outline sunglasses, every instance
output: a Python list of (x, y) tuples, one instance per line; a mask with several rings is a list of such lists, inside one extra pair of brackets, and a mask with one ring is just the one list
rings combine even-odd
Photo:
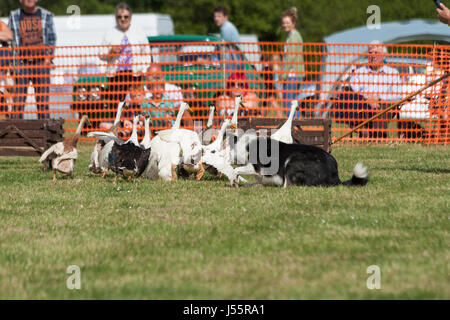
[(241, 82), (230, 82), (230, 86), (232, 87), (236, 87), (236, 85), (241, 88), (245, 88), (245, 83)]
[(123, 15), (125, 16), (119, 15), (115, 17), (119, 20), (122, 19), (128, 20), (130, 17), (129, 15)]
[(147, 81), (151, 82), (162, 81), (163, 79), (163, 77), (161, 76), (148, 76), (147, 79)]

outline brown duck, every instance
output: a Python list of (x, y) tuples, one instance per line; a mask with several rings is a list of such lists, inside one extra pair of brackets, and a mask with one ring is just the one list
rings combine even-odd
[(38, 162), (50, 161), (53, 169), (53, 180), (56, 180), (56, 171), (71, 176), (75, 167), (75, 164), (78, 154), (76, 147), (81, 133), (81, 131), (85, 124), (90, 125), (89, 121), (88, 116), (84, 115), (81, 120), (73, 137), (67, 140), (60, 142), (53, 145), (43, 153)]

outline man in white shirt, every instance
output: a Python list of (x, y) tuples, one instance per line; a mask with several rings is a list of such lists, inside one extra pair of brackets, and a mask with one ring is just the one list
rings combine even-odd
[(116, 8), (116, 21), (117, 25), (106, 33), (103, 39), (103, 46), (100, 58), (107, 62), (107, 73), (109, 77), (109, 89), (111, 93), (110, 98), (112, 105), (116, 105), (118, 101), (122, 101), (128, 92), (129, 85), (137, 81), (141, 81), (143, 74), (151, 62), (150, 50), (147, 37), (141, 28), (131, 24), (132, 14), (130, 7), (124, 3), (119, 3)]
[[(372, 41), (368, 51), (368, 65), (363, 66), (356, 70), (350, 80), (350, 87), (346, 87), (346, 92), (341, 94), (339, 98), (338, 109), (335, 114), (336, 119), (344, 119), (352, 127), (356, 126), (360, 122), (371, 117), (396, 102), (402, 99), (402, 80), (397, 69), (385, 65), (384, 59), (388, 49), (378, 41)], [(388, 120), (392, 118), (392, 113), (388, 112), (380, 118), (372, 123), (368, 123), (368, 128), (376, 130), (374, 132), (362, 131), (362, 136), (387, 138)], [(347, 110), (345, 112), (341, 111), (343, 109)]]

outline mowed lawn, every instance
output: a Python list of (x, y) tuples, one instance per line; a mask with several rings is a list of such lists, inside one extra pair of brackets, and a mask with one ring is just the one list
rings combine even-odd
[[(121, 180), (114, 186), (111, 176), (104, 180), (89, 173), (87, 167), (93, 144), (84, 142), (80, 147), (80, 154), (74, 177), (52, 181), (50, 172), (44, 173), (36, 158), (0, 158), (0, 299), (326, 299), (450, 299), (450, 236), (450, 148), (442, 146), (401, 145), (391, 146), (336, 146), (332, 153), (339, 163), (341, 180), (349, 179), (356, 161), (362, 161), (369, 167), (370, 181), (364, 188), (334, 187), (246, 188), (232, 189), (226, 180), (182, 181), (171, 183), (142, 179), (131, 182)], [(75, 264), (81, 269), (81, 290), (68, 290), (66, 268)], [(380, 266), (381, 274), (381, 289), (368, 290), (366, 283), (368, 277), (367, 268), (372, 265)]]

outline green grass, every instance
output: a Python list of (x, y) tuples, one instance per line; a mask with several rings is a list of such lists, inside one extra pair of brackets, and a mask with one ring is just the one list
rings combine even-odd
[[(349, 179), (355, 162), (362, 160), (370, 169), (370, 183), (364, 188), (335, 187), (329, 188), (293, 187), (287, 188), (230, 188), (225, 180), (154, 182), (143, 179), (132, 182), (121, 181), (113, 186), (111, 177), (104, 180), (87, 172), (87, 166), (92, 144), (82, 143), (74, 177), (51, 182), (51, 173), (44, 173), (36, 158), (0, 158), (0, 299), (98, 299), (325, 299), (450, 299), (449, 249), (450, 189), (450, 148), (441, 146), (425, 147), (418, 145), (337, 147), (332, 151), (339, 163), (341, 180)], [(66, 267), (77, 264), (81, 269), (81, 290), (67, 290), (66, 285)], [(381, 267), (381, 290), (371, 290), (366, 288), (367, 268), (370, 264)]]

